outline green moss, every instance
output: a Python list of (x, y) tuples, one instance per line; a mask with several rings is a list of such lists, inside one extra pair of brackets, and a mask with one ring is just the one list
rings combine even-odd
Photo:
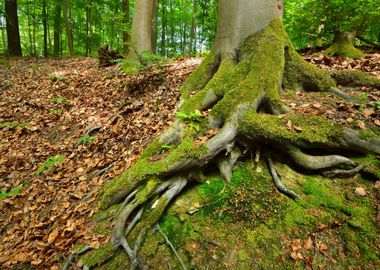
[(114, 256), (116, 248), (115, 250), (114, 246), (110, 243), (109, 243), (105, 245), (96, 250), (95, 250), (89, 255), (82, 256), (83, 264), (91, 268), (100, 265)]
[(348, 40), (344, 39), (333, 43), (325, 52), (325, 55), (332, 56), (342, 56), (347, 58), (360, 59), (364, 57), (364, 54), (359, 49), (355, 48), (353, 44)]
[(327, 91), (332, 87), (336, 86), (334, 82), (327, 71), (319, 68), (307, 62), (289, 45), (286, 49), (286, 57), (283, 81), (283, 84), (286, 89), (290, 89), (295, 90), (302, 89), (306, 91)]
[[(227, 89), (222, 100), (214, 107), (211, 113), (216, 119), (226, 119), (230, 116), (232, 112), (236, 112), (239, 105), (249, 105), (254, 107), (258, 106), (257, 102), (261, 97), (265, 97), (273, 103), (279, 102), (279, 91), (283, 66), (284, 68), (284, 53), (285, 31), (280, 20), (275, 20), (262, 32), (256, 33), (246, 39), (240, 49), (241, 58), (239, 62), (236, 66), (236, 73), (235, 77), (239, 79), (240, 83), (236, 83), (234, 87)], [(241, 76), (247, 74), (243, 80)]]
[[(261, 115), (254, 112), (246, 114), (239, 126), (239, 131), (250, 136), (255, 136), (281, 143), (291, 143), (302, 146), (307, 144), (332, 143), (336, 137), (337, 139), (342, 135), (343, 129), (341, 125), (328, 121), (321, 117), (315, 116), (307, 116), (291, 114), (280, 117), (271, 115)], [(301, 131), (289, 130), (287, 126), (291, 122), (293, 127), (297, 127), (301, 128)]]
[(375, 78), (370, 76), (368, 73), (362, 72), (358, 70), (334, 70), (330, 71), (331, 76), (336, 80), (338, 84), (342, 85), (359, 86), (380, 87), (380, 79)]
[(212, 77), (214, 72), (212, 71), (217, 68), (217, 60), (212, 51), (203, 61), (201, 65), (193, 72), (185, 82), (181, 88), (180, 90), (183, 99), (187, 99), (190, 95), (192, 92), (200, 90), (204, 88), (204, 87)]

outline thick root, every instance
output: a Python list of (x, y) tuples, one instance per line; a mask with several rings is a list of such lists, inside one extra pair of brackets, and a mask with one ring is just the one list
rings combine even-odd
[(286, 145), (286, 151), (287, 153), (297, 165), (303, 168), (310, 170), (320, 170), (328, 168), (351, 168), (356, 165), (353, 161), (345, 157), (337, 155), (317, 156), (312, 156), (304, 153), (299, 149), (290, 145)]
[(368, 74), (367, 73), (356, 70), (333, 70), (329, 72), (331, 73), (330, 74), (335, 81), (340, 85), (347, 86), (364, 86), (371, 87), (380, 88), (380, 79), (379, 79), (372, 77)]

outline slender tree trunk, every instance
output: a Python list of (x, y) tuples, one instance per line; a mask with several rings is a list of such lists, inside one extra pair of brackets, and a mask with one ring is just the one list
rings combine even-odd
[(69, 51), (69, 53), (72, 57), (74, 54), (73, 33), (72, 23), (70, 14), (69, 13), (68, 0), (62, 0), (62, 5), (64, 18), (66, 29), (67, 40)]
[(162, 12), (161, 19), (162, 17), (162, 24), (161, 41), (161, 51), (160, 49), (161, 55), (165, 56), (166, 55), (165, 51), (166, 47), (166, 37), (167, 19), (166, 0), (161, 0)]
[(19, 28), (17, 10), (17, 0), (5, 0), (6, 25), (7, 32), (8, 50), (9, 55), (14, 56), (22, 56), (22, 53), (20, 39)]
[(87, 0), (86, 7), (86, 53), (85, 51), (87, 57), (92, 51), (92, 0)]
[(56, 0), (55, 6), (54, 29), (54, 55), (57, 56), (60, 54), (61, 35), (61, 11), (62, 13), (61, 6), (61, 0)]
[(32, 54), (33, 50), (33, 42), (31, 26), (32, 25), (31, 18), (31, 12), (29, 0), (26, 5), (27, 16), (28, 32), (28, 44), (27, 49), (29, 54)]
[(175, 35), (175, 31), (174, 14), (174, 3), (173, 5), (174, 0), (170, 0), (170, 8), (171, 20), (170, 18), (171, 26), (171, 42), (172, 54), (176, 52)]
[(42, 9), (43, 27), (44, 36), (43, 39), (43, 53), (44, 57), (47, 57), (48, 55), (48, 51), (47, 34), (47, 5), (46, 0), (43, 0), (42, 3)]
[(193, 9), (192, 20), (190, 36), (189, 51), (190, 54), (192, 54), (194, 53), (194, 49), (196, 49), (196, 38), (195, 40), (196, 34), (196, 22), (197, 4), (197, 0), (193, 0)]
[(152, 35), (151, 40), (152, 52), (155, 53), (156, 53), (157, 49), (157, 45), (158, 31), (158, 25), (157, 21), (158, 11), (158, 0), (152, 0), (155, 1), (154, 14), (152, 26)]
[(129, 0), (124, 0), (123, 3), (124, 19), (124, 23), (123, 30), (124, 28), (123, 35), (123, 46), (124, 54), (127, 55), (128, 55), (129, 51), (130, 35), (129, 31), (130, 31), (129, 25), (130, 23), (130, 5)]
[(148, 0), (136, 0), (135, 8), (135, 12), (132, 25), (132, 30), (131, 39), (132, 43), (129, 51), (128, 59), (140, 60), (139, 55), (143, 52), (152, 52), (152, 45), (151, 41), (152, 35), (152, 27), (154, 15), (156, 1)]

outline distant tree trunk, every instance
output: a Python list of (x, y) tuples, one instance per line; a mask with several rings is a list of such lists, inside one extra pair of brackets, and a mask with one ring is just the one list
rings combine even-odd
[(166, 2), (166, 0), (161, 0), (162, 12), (161, 19), (162, 17), (162, 24), (161, 41), (161, 51), (160, 49), (161, 55), (165, 56), (166, 42), (166, 37), (167, 19)]
[(202, 5), (202, 12), (201, 25), (200, 42), (200, 53), (203, 53), (204, 43), (203, 45), (205, 38), (205, 20), (207, 13), (207, 4), (208, 2), (203, 0)]
[(19, 29), (17, 11), (17, 0), (5, 0), (5, 5), (6, 23), (7, 35), (8, 47), (8, 51), (9, 55), (14, 56), (22, 56), (22, 52), (21, 47)]
[(60, 54), (61, 33), (61, 0), (56, 0), (55, 4), (55, 8), (54, 27), (54, 55), (57, 56)]
[(364, 57), (364, 54), (358, 49), (354, 47), (354, 43), (356, 36), (356, 31), (348, 32), (341, 32), (339, 31), (335, 33), (335, 37), (333, 43), (325, 52), (326, 55), (335, 56), (341, 56), (349, 58), (359, 58), (359, 59)]
[(86, 7), (86, 56), (88, 56), (92, 51), (92, 0), (87, 0)]
[(44, 57), (46, 57), (48, 56), (48, 52), (47, 35), (47, 5), (46, 0), (43, 0), (42, 3), (42, 11), (43, 29), (44, 34), (43, 41), (43, 53)]
[(175, 36), (175, 32), (174, 15), (174, 9), (173, 4), (174, 0), (170, 0), (170, 8), (171, 20), (170, 18), (171, 26), (171, 47), (174, 53), (175, 52), (176, 52)]
[(123, 3), (124, 19), (124, 23), (123, 40), (123, 50), (125, 55), (128, 55), (129, 51), (130, 35), (129, 31), (130, 17), (130, 6), (129, 0), (124, 0)]
[(152, 35), (152, 26), (154, 15), (156, 1), (148, 0), (136, 0), (135, 8), (135, 12), (132, 25), (132, 33), (131, 38), (132, 42), (129, 53), (128, 58), (129, 59), (139, 60), (139, 55), (143, 52), (149, 51), (150, 53), (152, 50), (152, 45), (151, 41)]
[(190, 36), (189, 51), (190, 54), (192, 54), (194, 53), (194, 49), (196, 49), (196, 41), (195, 37), (196, 29), (196, 22), (197, 4), (197, 0), (193, 0), (193, 9), (192, 20)]
[(74, 54), (73, 33), (72, 23), (71, 21), (71, 17), (69, 13), (68, 6), (68, 1), (70, 0), (62, 0), (62, 5), (64, 18), (66, 29), (67, 40), (69, 51), (69, 53), (72, 57)]
[(157, 48), (158, 28), (157, 30), (158, 24), (157, 25), (158, 7), (158, 0), (152, 0), (155, 1), (155, 5), (153, 21), (152, 26), (152, 35), (151, 40), (152, 52), (156, 54)]

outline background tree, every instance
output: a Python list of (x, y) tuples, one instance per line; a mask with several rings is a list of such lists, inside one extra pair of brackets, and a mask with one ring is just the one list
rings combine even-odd
[[(190, 183), (205, 182), (207, 179), (206, 172), (215, 167), (226, 184), (230, 182), (233, 168), (238, 158), (255, 151), (262, 152), (274, 181), (279, 191), (294, 199), (299, 198), (298, 194), (288, 188), (282, 182), (271, 159), (283, 154), (279, 160), (283, 162), (288, 159), (299, 168), (310, 171), (334, 174), (336, 170), (348, 173), (353, 170), (360, 170), (361, 166), (342, 154), (355, 151), (361, 154), (380, 153), (380, 141), (378, 137), (364, 138), (356, 131), (316, 116), (306, 116), (293, 112), (281, 101), (280, 96), (284, 88), (289, 91), (300, 89), (305, 91), (330, 92), (349, 98), (337, 89), (335, 80), (340, 82), (349, 75), (353, 78), (360, 75), (356, 72), (333, 72), (333, 77), (325, 70), (321, 70), (303, 60), (295, 51), (287, 35), (282, 22), (283, 5), (279, 0), (240, 0), (236, 1), (220, 0), (219, 5), (217, 34), (212, 52), (192, 74), (182, 87), (176, 120), (171, 127), (152, 143), (137, 162), (126, 172), (107, 184), (100, 197), (100, 208), (106, 209), (115, 204), (119, 204), (119, 210), (108, 220), (115, 223), (111, 236), (112, 245), (97, 253), (103, 256), (94, 256), (94, 260), (86, 259), (87, 266), (92, 267), (100, 264), (114, 256), (113, 250), (122, 249), (128, 255), (132, 269), (145, 269), (146, 265), (139, 251), (147, 233), (160, 219), (170, 202)], [(354, 83), (380, 85), (380, 81), (361, 74), (363, 80)], [(303, 132), (290, 132), (287, 128), (289, 122), (302, 125)], [(151, 14), (151, 6), (142, 6), (141, 13)], [(162, 150), (169, 145), (171, 151), (162, 155)], [(149, 29), (141, 29), (144, 34), (152, 27), (146, 22), (145, 27)]]
[(9, 55), (14, 56), (20, 56), (22, 55), (20, 39), (19, 28), (17, 10), (17, 0), (5, 0), (5, 5), (6, 27), (7, 31), (8, 51)]

